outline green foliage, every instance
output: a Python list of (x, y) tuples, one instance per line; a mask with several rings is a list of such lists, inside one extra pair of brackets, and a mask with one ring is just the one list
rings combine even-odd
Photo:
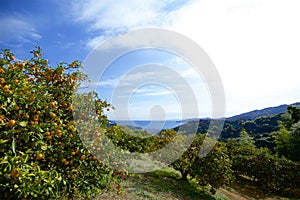
[(289, 106), (287, 112), (284, 117), (285, 117), (285, 121), (281, 123), (281, 126), (280, 131), (277, 132), (276, 138), (275, 143), (276, 141), (276, 150), (279, 156), (283, 156), (294, 161), (300, 161), (300, 108), (298, 107), (293, 107)]
[[(34, 57), (29, 60), (21, 61), (14, 61), (14, 55), (7, 49), (1, 54), (0, 65), (0, 199), (7, 199), (56, 199), (65, 196), (73, 197), (78, 194), (88, 197), (95, 195), (108, 186), (112, 180), (113, 170), (100, 162), (84, 147), (76, 130), (73, 114), (72, 99), (74, 95), (74, 91), (86, 77), (78, 70), (81, 65), (77, 60), (70, 64), (61, 63), (55, 68), (51, 68), (48, 64), (48, 60), (43, 59), (40, 48), (31, 52)], [(107, 108), (108, 104), (99, 100), (96, 95), (92, 94), (86, 98), (95, 102), (95, 107), (100, 110)], [(105, 115), (99, 114), (99, 129), (105, 129), (106, 119)]]
[(199, 182), (200, 185), (204, 186), (208, 184), (212, 187), (212, 191), (226, 184), (230, 184), (233, 180), (232, 172), (231, 167), (231, 161), (228, 156), (226, 148), (223, 144), (218, 142), (210, 152), (204, 158), (196, 159), (192, 166), (191, 176), (196, 178)]
[(145, 153), (154, 151), (160, 148), (161, 147), (159, 137), (158, 135), (152, 135), (143, 130), (132, 130), (126, 127), (122, 126), (114, 126), (107, 129), (109, 130), (104, 134), (111, 140), (112, 143), (121, 148), (130, 152), (134, 152)]
[(232, 179), (231, 161), (227, 155), (226, 149), (222, 143), (217, 142), (213, 148), (208, 150), (207, 155), (202, 156), (200, 152), (205, 152), (205, 148), (208, 148), (216, 142), (211, 139), (206, 138), (205, 143), (204, 141), (205, 135), (200, 134), (193, 140), (192, 144), (184, 154), (178, 160), (171, 164), (173, 168), (180, 171), (183, 178), (187, 178), (188, 174), (192, 178), (196, 179), (199, 185), (204, 186), (210, 185), (212, 188), (212, 192), (214, 193), (216, 189), (225, 184), (229, 184)]
[(298, 187), (300, 179), (294, 177), (300, 177), (299, 169), (299, 165), (295, 163), (284, 158), (279, 158), (275, 155), (272, 155), (270, 150), (266, 148), (257, 148), (253, 145), (253, 141), (247, 142), (243, 142), (252, 139), (245, 132), (241, 133), (241, 137), (236, 140), (230, 140), (226, 145), (228, 149), (229, 155), (232, 161), (232, 168), (234, 172), (235, 176), (240, 176), (247, 177), (253, 181), (256, 184), (265, 189), (270, 190), (277, 191), (281, 191), (293, 189)]
[(241, 131), (240, 135), (238, 139), (238, 143), (243, 146), (246, 146), (250, 148), (255, 148), (255, 144), (254, 146), (255, 141), (254, 141), (253, 137), (252, 137), (248, 134), (244, 128)]
[[(186, 179), (188, 175), (192, 172), (192, 167), (196, 160), (199, 159), (199, 154), (205, 135), (200, 134), (196, 136), (193, 141), (189, 148), (186, 150), (180, 158), (171, 164), (171, 167), (181, 172), (182, 176), (182, 178)], [(185, 136), (187, 135), (182, 135), (182, 137), (191, 137), (191, 135)]]
[[(231, 176), (231, 162), (227, 155), (225, 146), (220, 143), (206, 138), (206, 145), (202, 144), (206, 135), (201, 134), (195, 135), (188, 135), (172, 130), (164, 130), (158, 135), (148, 135), (142, 131), (135, 131), (124, 128), (124, 127), (115, 126), (109, 129), (112, 130), (105, 134), (111, 139), (111, 141), (119, 147), (128, 151), (145, 153), (158, 151), (164, 147), (169, 145), (169, 148), (156, 155), (157, 157), (152, 159), (157, 159), (166, 163), (171, 163), (170, 159), (175, 158), (177, 154), (182, 156), (170, 165), (173, 169), (180, 171), (183, 179), (187, 179), (188, 176), (198, 181), (198, 184), (205, 185), (210, 185), (213, 189), (212, 191), (224, 184), (230, 183)], [(213, 147), (213, 149), (208, 149), (208, 153), (203, 159), (199, 153), (199, 151), (209, 147)], [(187, 148), (186, 150), (187, 144), (192, 144)], [(144, 137), (138, 137), (139, 135)]]
[[(262, 117), (257, 118), (253, 120), (245, 120), (241, 119), (235, 120), (226, 120), (220, 136), (219, 141), (225, 142), (232, 138), (238, 138), (243, 128), (250, 136), (254, 137), (255, 145), (258, 147), (267, 147), (273, 151), (275, 145), (273, 133), (279, 130), (278, 120), (282, 120), (282, 114), (276, 114), (278, 115), (273, 115)], [(192, 134), (196, 132), (202, 134), (207, 132), (211, 119), (202, 119), (198, 121), (190, 121), (180, 127), (181, 130), (185, 130), (185, 134)], [(179, 130), (179, 127), (173, 129), (175, 130)], [(195, 127), (198, 127), (196, 131)]]

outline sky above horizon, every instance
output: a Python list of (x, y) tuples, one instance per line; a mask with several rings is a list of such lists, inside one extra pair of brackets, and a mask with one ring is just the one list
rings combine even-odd
[[(226, 117), (257, 109), (291, 103), (300, 101), (300, 30), (300, 0), (200, 0), (153, 0), (143, 1), (135, 0), (127, 1), (101, 0), (77, 0), (71, 1), (59, 0), (40, 1), (2, 0), (0, 10), (0, 49), (9, 49), (15, 53), (18, 59), (25, 59), (30, 56), (29, 52), (39, 45), (42, 49), (44, 57), (48, 59), (51, 66), (55, 66), (59, 61), (69, 62), (76, 60), (84, 61), (93, 49), (105, 41), (128, 31), (140, 28), (161, 28), (175, 31), (186, 36), (201, 46), (215, 64), (223, 83), (226, 97)], [(194, 73), (191, 65), (177, 56), (158, 51), (145, 50), (129, 54), (115, 61), (102, 77), (97, 88), (100, 97), (112, 102), (112, 91), (124, 74), (128, 74), (127, 78), (131, 78), (133, 84), (151, 71), (144, 71), (144, 75), (131, 74), (136, 66), (152, 63), (168, 66), (184, 78), (197, 98), (200, 115), (196, 116), (191, 112), (190, 117), (210, 117), (211, 111), (210, 95), (203, 78)], [(149, 84), (139, 86), (132, 95), (128, 103), (131, 119), (160, 119), (164, 118), (173, 119), (180, 119), (182, 104), (171, 90), (163, 85)], [(171, 82), (165, 75), (163, 69), (160, 76)], [(111, 113), (107, 113), (110, 117), (114, 117)], [(121, 113), (118, 119), (123, 118)]]

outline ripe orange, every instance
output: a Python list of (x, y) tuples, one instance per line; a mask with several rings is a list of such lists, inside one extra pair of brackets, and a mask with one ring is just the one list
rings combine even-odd
[(39, 160), (43, 159), (43, 153), (42, 155), (41, 153), (37, 155), (37, 159)]
[(86, 156), (84, 155), (82, 155), (80, 159), (83, 160), (85, 160)]
[(25, 67), (26, 63), (24, 62), (23, 61), (20, 65), (21, 67)]
[(9, 58), (10, 60), (14, 60), (15, 59), (14, 55), (10, 55)]
[(71, 176), (72, 176), (72, 180), (73, 178), (75, 181), (76, 177), (73, 173)]
[(34, 53), (34, 57), (38, 57), (40, 55), (38, 53)]
[(56, 134), (61, 134), (61, 130), (56, 130), (56, 132), (55, 130)]
[(15, 120), (9, 120), (6, 124), (6, 125), (11, 127), (15, 126), (16, 122)]
[(20, 175), (18, 173), (19, 169), (18, 168), (14, 168), (14, 170), (13, 168), (10, 174), (10, 175), (12, 178), (16, 178)]
[(62, 134), (61, 133), (57, 133), (58, 138), (61, 138), (62, 136)]
[(64, 158), (60, 161), (63, 163), (67, 162), (68, 161)]
[(68, 110), (71, 111), (73, 111), (73, 109), (71, 105), (69, 107), (68, 105)]
[(77, 152), (73, 151), (71, 153), (72, 156), (76, 155), (76, 153)]
[(38, 121), (38, 116), (34, 115), (36, 116), (33, 116), (33, 121)]
[(8, 90), (9, 88), (8, 84), (7, 86), (6, 84), (3, 88), (4, 90)]

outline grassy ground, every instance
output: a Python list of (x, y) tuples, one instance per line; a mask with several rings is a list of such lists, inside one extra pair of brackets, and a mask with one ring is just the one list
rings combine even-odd
[(300, 199), (300, 195), (299, 191), (291, 191), (287, 192), (284, 194), (278, 194), (267, 192), (255, 185), (252, 184), (254, 183), (250, 181), (241, 177), (241, 178), (237, 179), (230, 187), (224, 187), (219, 189), (220, 193), (222, 193), (226, 196), (228, 197), (232, 194), (234, 195), (228, 199), (239, 200), (247, 199), (252, 200), (257, 199), (276, 200), (281, 200), (292, 199), (297, 200), (295, 199)]
[(121, 192), (117, 192), (116, 190), (106, 192), (95, 199), (113, 200), (111, 199), (134, 200), (132, 199), (139, 200), (145, 199), (150, 200), (189, 200), (208, 199), (206, 200), (225, 199), (218, 193), (213, 196), (207, 192), (205, 192), (199, 188), (192, 187), (188, 182), (184, 180), (180, 180), (180, 173), (175, 171), (171, 169), (166, 169), (144, 174), (135, 174), (130, 176), (121, 184), (122, 188)]
[[(270, 194), (266, 194), (257, 188), (241, 180), (237, 182), (229, 187), (223, 187), (218, 189), (216, 194), (212, 195), (204, 190), (204, 189), (197, 186), (192, 181), (188, 182), (180, 179), (180, 173), (170, 168), (164, 168), (166, 169), (144, 174), (133, 174), (121, 183), (121, 190), (112, 189), (112, 190), (104, 192), (103, 194), (98, 196), (95, 200), (119, 200), (183, 200), (202, 200), (200, 199), (209, 200), (253, 200), (257, 199), (274, 200), (284, 200), (288, 199)], [(300, 199), (295, 197), (290, 199)]]

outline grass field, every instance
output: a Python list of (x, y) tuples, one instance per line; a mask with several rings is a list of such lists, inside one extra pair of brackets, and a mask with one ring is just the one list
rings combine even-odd
[[(125, 180), (121, 184), (121, 189), (119, 190), (112, 188), (111, 190), (107, 191), (95, 198), (96, 199), (110, 200), (114, 199), (125, 200), (192, 200), (198, 200), (202, 199), (207, 200), (253, 200), (255, 199), (278, 200), (290, 199), (267, 194), (265, 194), (261, 191), (242, 181), (238, 181), (229, 187), (227, 186), (218, 189), (215, 195), (212, 195), (204, 189), (194, 184), (192, 180), (188, 181), (180, 179), (180, 173), (170, 168), (144, 174), (132, 174)], [(294, 200), (298, 198), (290, 198)]]

